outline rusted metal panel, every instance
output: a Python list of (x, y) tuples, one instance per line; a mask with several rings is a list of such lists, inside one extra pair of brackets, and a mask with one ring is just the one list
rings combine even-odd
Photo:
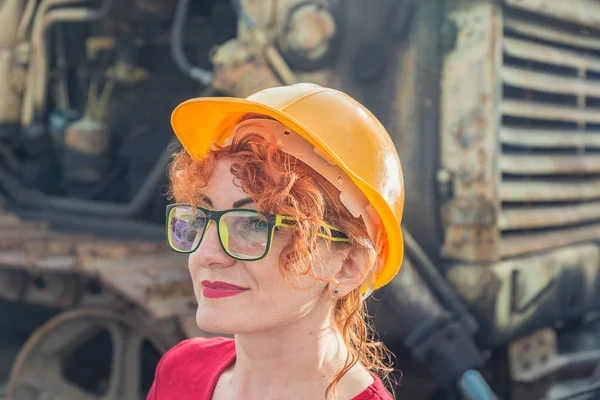
[(600, 57), (587, 56), (579, 52), (535, 43), (513, 38), (505, 38), (503, 42), (504, 51), (511, 56), (528, 60), (536, 61), (542, 63), (551, 64), (579, 69), (600, 70)]
[(165, 242), (100, 240), (87, 235), (67, 235), (48, 231), (46, 224), (23, 222), (11, 215), (0, 214), (0, 223), (4, 224), (4, 229), (0, 234), (0, 296), (6, 299), (46, 305), (64, 309), (80, 306), (91, 306), (122, 310), (135, 304), (162, 322), (179, 315), (194, 314), (190, 306), (194, 297), (184, 257), (169, 250)]
[(158, 254), (170, 252), (166, 242), (162, 241), (155, 242), (133, 241), (98, 241), (90, 243), (84, 243), (76, 247), (76, 254), (79, 264), (84, 264), (91, 263), (97, 260), (122, 260), (132, 256), (150, 254)]
[(441, 127), (441, 167), (451, 174), (454, 196), (446, 206), (453, 209), (453, 205), (468, 203), (470, 199), (481, 199), (480, 203), (491, 203), (490, 211), (483, 214), (479, 213), (479, 208), (463, 209), (460, 213), (452, 212), (446, 215), (461, 215), (462, 222), (451, 219), (445, 220), (445, 237), (442, 252), (445, 257), (474, 260), (495, 258), (498, 237), (495, 225), (477, 219), (487, 213), (485, 218), (494, 221), (499, 205), (495, 200), (497, 196), (498, 171), (495, 165), (495, 155), (497, 151), (497, 128), (499, 124), (500, 77), (502, 32), (501, 10), (496, 6), (486, 2), (457, 6), (447, 17), (454, 22), (458, 30), (456, 46), (443, 60), (442, 71)]
[(72, 270), (75, 266), (76, 262), (76, 257), (69, 255), (63, 256), (57, 256), (44, 258), (40, 259), (35, 262), (34, 267), (42, 270), (59, 272)]
[(190, 312), (189, 302), (194, 299), (192, 285), (187, 268), (186, 257), (174, 253), (165, 255), (131, 257), (119, 260), (95, 260), (82, 265), (79, 267), (91, 274), (97, 274), (102, 282), (116, 292), (129, 299), (142, 309), (159, 319)]
[(17, 217), (13, 215), (1, 215), (0, 213), (0, 228), (5, 229), (21, 225), (21, 222), (18, 217)]
[(594, 28), (600, 28), (600, 3), (593, 0), (506, 0), (506, 4), (513, 7), (572, 22)]
[(30, 257), (39, 257), (60, 256), (71, 255), (75, 254), (76, 248), (85, 243), (93, 243), (98, 241), (89, 235), (82, 234), (72, 235), (66, 235), (46, 237), (40, 240), (32, 241), (25, 241), (21, 248)]
[[(559, 278), (562, 271), (568, 269), (576, 269), (581, 271), (586, 278), (586, 284), (584, 296), (591, 297), (595, 296), (595, 281), (600, 269), (600, 251), (596, 245), (589, 244), (552, 251), (541, 256), (507, 261), (493, 265), (492, 269), (503, 282), (514, 280), (513, 271), (518, 269), (519, 273), (512, 292), (510, 285), (502, 285), (499, 294), (497, 309), (497, 322), (501, 327), (520, 322), (527, 318), (528, 312), (520, 313), (514, 312), (514, 309), (522, 310), (547, 287), (549, 287), (551, 282)], [(508, 306), (512, 303), (513, 310)]]
[(577, 78), (563, 77), (552, 74), (522, 69), (507, 66), (502, 69), (502, 77), (504, 82), (509, 85), (526, 89), (569, 95), (583, 95), (600, 97), (600, 83), (586, 80), (581, 78)]
[(527, 229), (533, 228), (552, 227), (564, 225), (573, 225), (600, 219), (600, 202), (572, 205), (545, 206), (527, 207), (515, 209), (504, 208), (501, 212), (499, 218), (499, 228), (504, 230)]
[(587, 132), (562, 130), (523, 129), (503, 127), (500, 132), (500, 139), (502, 143), (517, 146), (537, 148), (600, 148), (600, 131), (585, 131)]
[(78, 277), (73, 274), (55, 273), (37, 273), (32, 275), (32, 279), (29, 284), (27, 291), (21, 300), (28, 303), (43, 304), (59, 308), (70, 308), (77, 304), (80, 293), (79, 291), (80, 287)]
[(552, 121), (559, 121), (589, 123), (600, 123), (600, 108), (586, 108), (586, 109), (548, 104), (543, 104), (517, 100), (507, 100), (502, 103), (502, 111), (504, 115)]
[[(447, 274), (448, 281), (468, 307), (480, 317), (480, 325), (488, 336), (485, 340), (495, 344), (521, 332), (526, 332), (533, 322), (538, 326), (547, 325), (564, 315), (565, 311), (559, 307), (564, 297), (571, 294), (564, 292), (565, 288), (559, 284), (566, 275), (576, 274), (579, 278), (576, 285), (578, 302), (592, 304), (597, 295), (598, 286), (597, 277), (600, 273), (600, 250), (596, 244), (582, 244), (537, 254), (532, 256), (523, 256), (492, 263), (458, 264), (451, 267)], [(520, 235), (518, 240), (525, 240), (526, 236)], [(515, 249), (511, 244), (508, 249)]]
[(600, 179), (588, 180), (590, 181), (572, 182), (540, 181), (503, 181), (500, 187), (501, 200), (513, 202), (555, 201), (590, 200), (600, 198)]
[[(587, 150), (600, 148), (600, 133), (588, 124), (600, 123), (600, 109), (587, 101), (591, 97), (600, 98), (600, 85), (588, 77), (588, 72), (600, 71), (600, 57), (588, 50), (600, 50), (600, 42), (594, 33), (585, 34), (567, 25), (553, 24), (532, 14), (514, 13), (510, 6), (548, 15), (545, 1), (522, 0), (519, 6), (510, 0), (507, 14), (496, 14), (504, 30), (493, 37), (484, 35), (469, 25), (467, 17), (455, 19), (460, 33), (456, 48), (444, 59), (442, 125), (447, 134), (442, 133), (442, 167), (452, 178), (453, 197), (443, 206), (442, 215), (445, 228), (444, 257), (469, 261), (490, 261), (597, 238), (598, 229), (588, 226), (572, 227), (578, 224), (592, 223), (600, 218), (600, 207), (598, 202), (573, 206), (560, 201), (600, 200), (600, 180), (581, 176), (600, 173), (600, 156)], [(482, 108), (488, 106), (472, 87), (487, 87), (496, 87), (496, 109), (485, 114), (486, 127), (497, 131), (477, 135), (478, 130), (464, 121), (469, 102), (478, 101)], [(461, 50), (461, 29), (467, 29), (472, 42), (488, 40), (487, 48), (474, 51), (475, 46)], [(478, 76), (472, 60), (478, 60), (480, 69), (486, 71), (489, 82), (484, 82)], [(492, 206), (483, 208), (466, 200), (483, 199)], [(453, 93), (447, 80), (462, 87), (462, 92)], [(464, 5), (463, 14), (473, 13), (476, 7)], [(556, 204), (517, 204), (523, 202), (543, 202)], [(570, 19), (564, 14), (555, 14), (558, 19)], [(487, 145), (477, 148), (486, 139), (492, 140)], [(551, 229), (556, 231), (531, 231), (540, 228)], [(511, 89), (503, 93), (501, 84)], [(451, 121), (453, 114), (461, 122)], [(565, 130), (564, 123), (574, 125)], [(455, 71), (470, 71), (461, 75)], [(498, 52), (509, 57), (498, 57)]]
[(49, 237), (54, 235), (35, 225), (25, 225), (23, 226), (15, 227), (12, 229), (0, 231), (0, 249), (5, 250), (11, 250), (17, 248), (27, 241), (30, 240), (37, 240)]
[(23, 267), (26, 263), (26, 258), (24, 252), (17, 250), (12, 251), (4, 251), (0, 252), (0, 267), (7, 268), (5, 267), (12, 268), (16, 268)]
[(25, 293), (28, 282), (28, 277), (26, 272), (15, 269), (0, 269), (0, 293), (2, 298), (11, 301), (18, 301), (22, 299), (24, 293)]
[(517, 155), (513, 154), (503, 154), (500, 158), (500, 167), (503, 172), (519, 174), (534, 175), (563, 174), (600, 172), (600, 156), (590, 155), (548, 155), (526, 154)]
[(512, 257), (523, 254), (545, 250), (551, 248), (555, 248), (591, 241), (596, 241), (600, 239), (600, 225), (593, 225), (589, 226), (583, 226), (559, 229), (548, 232), (533, 233), (527, 232), (503, 236), (500, 242), (500, 255), (503, 257)]
[(600, 50), (600, 43), (596, 37), (586, 36), (581, 32), (577, 33), (566, 32), (559, 30), (554, 26), (547, 26), (528, 20), (511, 17), (507, 17), (504, 21), (504, 25), (507, 30), (526, 35), (535, 38), (567, 45), (573, 45), (592, 50)]

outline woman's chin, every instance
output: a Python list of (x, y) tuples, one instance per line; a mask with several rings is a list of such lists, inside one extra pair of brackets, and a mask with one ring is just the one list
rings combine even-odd
[(202, 307), (198, 307), (196, 315), (196, 322), (198, 327), (204, 332), (216, 334), (235, 334), (235, 322), (228, 318), (226, 314), (213, 312)]

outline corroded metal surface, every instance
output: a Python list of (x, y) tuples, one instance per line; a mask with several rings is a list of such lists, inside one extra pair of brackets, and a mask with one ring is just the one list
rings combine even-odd
[(495, 223), (498, 207), (495, 201), (497, 197), (497, 171), (494, 167), (494, 154), (497, 148), (495, 132), (498, 118), (498, 90), (502, 27), (501, 16), (497, 7), (491, 3), (481, 2), (451, 11), (448, 19), (457, 29), (456, 44), (444, 59), (442, 71), (441, 129), (441, 156), (442, 168), (450, 173), (452, 180), (453, 198), (445, 205), (444, 220), (446, 232), (442, 253), (445, 257), (467, 260), (485, 260), (498, 258), (497, 243), (499, 238)]
[[(67, 309), (88, 306), (97, 306), (115, 310), (121, 310), (134, 306), (144, 311), (149, 317), (159, 320), (171, 319), (177, 321), (194, 313), (195, 301), (187, 269), (186, 257), (170, 251), (164, 242), (124, 241), (103, 240), (86, 235), (68, 235), (49, 231), (44, 224), (22, 222), (14, 215), (0, 214), (0, 297), (10, 300), (47, 305), (61, 309)], [(191, 335), (200, 333), (185, 326), (184, 331)]]
[[(482, 340), (487, 343), (497, 343), (529, 332), (530, 326), (546, 326), (556, 321), (597, 308), (599, 304), (597, 294), (600, 289), (600, 248), (595, 244), (582, 244), (558, 249), (527, 257), (513, 258), (496, 263), (474, 264), (462, 264), (451, 267), (447, 274), (448, 281), (458, 295), (478, 318), (484, 336)], [(510, 247), (520, 245), (516, 242)]]
[(574, 0), (567, 3), (559, 0), (513, 0), (502, 8), (489, 3), (474, 3), (451, 10), (448, 18), (457, 28), (457, 41), (443, 60), (441, 146), (442, 168), (452, 193), (443, 205), (442, 218), (446, 232), (441, 254), (450, 259), (475, 262), (491, 262), (555, 248), (600, 239), (600, 88), (597, 77), (600, 73), (600, 35), (583, 27), (600, 21), (600, 3), (584, 0)]
[(596, 28), (600, 27), (600, 3), (593, 0), (571, 0), (567, 1), (561, 0), (507, 0), (506, 3), (511, 6), (530, 11), (539, 13), (548, 16), (562, 19), (583, 25)]
[[(84, 399), (117, 398), (135, 398), (139, 386), (128, 381), (139, 381), (140, 346), (142, 339), (149, 340), (160, 354), (185, 338), (204, 335), (195, 324), (196, 303), (185, 256), (172, 252), (164, 241), (118, 241), (95, 238), (90, 235), (73, 235), (51, 232), (44, 223), (24, 222), (13, 215), (0, 213), (0, 298), (27, 304), (43, 305), (59, 311), (58, 315), (36, 330), (21, 351), (14, 365), (8, 389), (12, 399), (38, 399), (42, 394)], [(88, 333), (100, 330), (109, 331), (114, 352), (110, 377), (126, 377), (127, 381), (110, 378), (105, 395), (97, 395), (83, 391), (67, 379), (59, 370), (69, 350), (80, 346)]]

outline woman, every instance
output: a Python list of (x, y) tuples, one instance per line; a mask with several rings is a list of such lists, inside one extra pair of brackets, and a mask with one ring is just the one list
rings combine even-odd
[(379, 121), (364, 107), (344, 93), (312, 84), (299, 84), (262, 90), (246, 99), (226, 98), (196, 98), (180, 104), (172, 114), (172, 125), (184, 149), (176, 155), (169, 171), (170, 193), (175, 203), (167, 207), (167, 237), (174, 251), (190, 254), (188, 264), (198, 305), (196, 318), (199, 328), (208, 332), (231, 335), (235, 338), (187, 339), (170, 350), (161, 358), (148, 400), (293, 399), (387, 400), (393, 398), (381, 382), (391, 371), (386, 359), (390, 354), (384, 346), (370, 337), (371, 331), (365, 321), (364, 299), (374, 290), (391, 281), (402, 263), (403, 245), (400, 227), (404, 196), (401, 164), (391, 139)]

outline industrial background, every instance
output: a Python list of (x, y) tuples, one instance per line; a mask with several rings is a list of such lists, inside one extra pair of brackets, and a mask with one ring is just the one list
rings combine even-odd
[(164, 240), (166, 168), (178, 146), (169, 124), (170, 112), (180, 101), (199, 96), (246, 96), (263, 88), (298, 82), (312, 82), (346, 91), (373, 111), (389, 130), (403, 162), (406, 188), (405, 234), (407, 255), (400, 273), (370, 304), (375, 325), (384, 342), (395, 352), (402, 375), (397, 392), (398, 399), (448, 400), (493, 398), (476, 394), (468, 384), (477, 370), (501, 400), (599, 400), (600, 394), (600, 0), (0, 0), (0, 398), (15, 400), (67, 399), (80, 400), (145, 399), (159, 358), (169, 347), (190, 336), (205, 335), (195, 325), (195, 303), (184, 257), (168, 250)]

